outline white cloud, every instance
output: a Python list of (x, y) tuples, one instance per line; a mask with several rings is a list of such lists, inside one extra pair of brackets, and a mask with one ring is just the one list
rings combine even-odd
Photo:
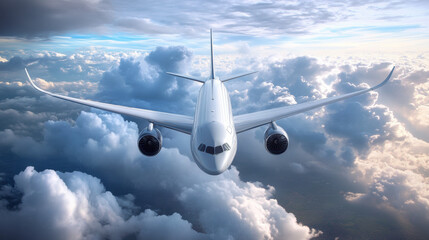
[[(238, 172), (233, 168), (220, 176), (214, 177), (204, 173), (187, 157), (180, 154), (176, 149), (164, 148), (158, 156), (148, 159), (139, 154), (136, 145), (138, 129), (135, 123), (125, 121), (117, 114), (99, 114), (82, 112), (74, 125), (64, 122), (49, 121), (46, 126), (43, 142), (26, 141), (27, 157), (36, 154), (35, 149), (49, 148), (53, 151), (43, 155), (47, 158), (53, 157), (98, 173), (107, 181), (114, 181), (136, 192), (153, 191), (161, 191), (163, 195), (177, 200), (191, 217), (190, 221), (199, 224), (208, 237), (216, 239), (229, 236), (235, 239), (260, 239), (282, 239), (289, 236), (294, 239), (307, 239), (319, 235), (318, 231), (298, 223), (294, 215), (285, 211), (272, 197), (274, 189), (270, 187), (266, 189), (259, 183), (244, 182), (239, 179)], [(28, 168), (16, 178), (16, 187), (24, 194), (20, 214), (3, 209), (5, 220), (10, 215), (23, 224), (29, 224), (34, 220), (46, 218), (51, 229), (46, 234), (64, 233), (66, 239), (69, 232), (77, 231), (83, 237), (93, 234), (103, 236), (114, 236), (140, 221), (153, 223), (141, 224), (142, 228), (138, 234), (167, 234), (165, 229), (139, 215), (154, 215), (149, 209), (135, 217), (126, 218), (117, 200), (110, 192), (106, 192), (98, 179), (82, 173), (56, 173), (50, 170), (38, 173), (31, 168)], [(170, 217), (152, 216), (159, 221), (173, 219), (187, 227), (181, 229), (188, 235), (173, 235), (187, 240), (189, 236), (200, 236), (190, 230), (190, 224), (181, 219), (179, 214), (174, 214)], [(36, 217), (31, 218), (27, 209), (41, 209), (33, 213)], [(24, 139), (14, 136), (16, 145)], [(3, 222), (2, 226), (7, 228), (7, 223)], [(51, 201), (43, 201), (46, 196)], [(180, 227), (171, 222), (172, 227)], [(146, 226), (154, 226), (149, 231)], [(10, 130), (5, 133), (13, 135)], [(165, 208), (169, 206), (159, 206)]]
[[(250, 225), (259, 226), (247, 230), (257, 236), (280, 238), (275, 232), (303, 236), (311, 236), (310, 228), (297, 224), (297, 220), (277, 204), (272, 204), (272, 191), (254, 183), (243, 183), (234, 169), (214, 179), (201, 172), (189, 158), (189, 136), (165, 131), (165, 147), (157, 157), (147, 158), (141, 156), (136, 147), (137, 125), (112, 114), (96, 114), (83, 112), (76, 121), (70, 114), (60, 115), (61, 111), (77, 106), (47, 97), (33, 98), (23, 97), (31, 94), (26, 84), (3, 81), (0, 106), (4, 109), (0, 114), (8, 118), (22, 118), (18, 125), (28, 128), (38, 123), (45, 132), (43, 138), (23, 137), (26, 133), (13, 125), (11, 130), (1, 131), (0, 145), (16, 154), (21, 159), (30, 159), (37, 166), (35, 159), (46, 160), (43, 164), (58, 170), (65, 163), (100, 178), (109, 189), (124, 188), (135, 195), (137, 205), (155, 209), (172, 217), (172, 209), (179, 212), (181, 217), (214, 236), (242, 236), (230, 230), (231, 226), (208, 222), (203, 224), (205, 210), (218, 219), (228, 219), (230, 224), (238, 229), (247, 229)], [(240, 170), (240, 176), (264, 182), (269, 176), (282, 175), (272, 183), (278, 191), (286, 189), (291, 180), (283, 181), (284, 170), (302, 174), (302, 182), (311, 174), (317, 175), (324, 171), (320, 178), (322, 182), (336, 174), (343, 174), (339, 181), (332, 185), (333, 192), (338, 193), (346, 199), (341, 207), (350, 210), (350, 204), (372, 207), (375, 220), (382, 209), (388, 209), (401, 217), (401, 224), (412, 219), (422, 219), (420, 223), (427, 223), (427, 219), (421, 216), (427, 213), (428, 160), (427, 141), (415, 139), (410, 133), (409, 125), (399, 123), (408, 120), (421, 127), (420, 132), (425, 136), (425, 105), (427, 101), (427, 73), (423, 71), (417, 72), (415, 65), (425, 65), (425, 57), (394, 62), (398, 65), (392, 82), (370, 95), (348, 101), (317, 112), (294, 117), (280, 122), (290, 134), (291, 146), (286, 155), (274, 158), (265, 152), (261, 136), (264, 129), (258, 129), (241, 137), (239, 153), (234, 163)], [(364, 58), (336, 59), (331, 61), (304, 57), (283, 59), (273, 62), (263, 58), (256, 60), (245, 60), (235, 57), (230, 59), (226, 57), (220, 62), (232, 64), (221, 70), (228, 72), (234, 67), (246, 69), (257, 66), (264, 70), (257, 75), (228, 83), (236, 110), (246, 112), (290, 103), (351, 91), (366, 83), (372, 85), (385, 77), (389, 64), (382, 59), (368, 61)], [(151, 80), (162, 80), (154, 77), (162, 71), (149, 71), (150, 65), (141, 60), (145, 55), (138, 53), (115, 54), (104, 56), (96, 49), (74, 56), (66, 65), (71, 74), (74, 64), (82, 64), (84, 73), (89, 71), (83, 63), (87, 59), (100, 64), (90, 71), (99, 72), (98, 78), (109, 63), (114, 65), (108, 73), (124, 70), (110, 79), (116, 83), (121, 76), (134, 76), (134, 70)], [(60, 81), (52, 91), (73, 91), (85, 86), (96, 86), (91, 81), (72, 83)], [(206, 195), (216, 200), (222, 209), (206, 198), (205, 207), (191, 204), (195, 195), (202, 198)], [(179, 86), (178, 90), (186, 90), (190, 95), (177, 94), (183, 100), (196, 99), (190, 92), (198, 89), (194, 86)], [(329, 209), (318, 209), (315, 204), (307, 207), (312, 210), (311, 218), (321, 212), (330, 215)], [(339, 134), (328, 133), (326, 121), (330, 117)], [(357, 149), (352, 140), (357, 137), (365, 142), (363, 149)], [(42, 63), (44, 73), (56, 66), (53, 61)], [(128, 64), (120, 64), (121, 57), (133, 56), (141, 59), (126, 60)], [(126, 94), (120, 98), (133, 101), (134, 97)], [(205, 59), (196, 68), (207, 68)], [(330, 110), (340, 110), (338, 115), (329, 115)], [(307, 197), (317, 199), (320, 195), (313, 193)], [(303, 193), (310, 191), (309, 187), (296, 192)], [(331, 88), (323, 90), (325, 80)], [(139, 67), (125, 68), (132, 63)], [(171, 100), (161, 99), (163, 105)], [(345, 115), (351, 118), (340, 121)], [(283, 196), (278, 193), (279, 203)], [(212, 195), (217, 191), (223, 195)], [(299, 213), (293, 210), (301, 221)], [(136, 91), (142, 98), (141, 91)]]
[(429, 172), (429, 143), (425, 142), (414, 137), (403, 129), (400, 129), (400, 139), (386, 141), (383, 145), (373, 147), (367, 157), (363, 159), (358, 158), (355, 163), (357, 167), (353, 170), (359, 178), (369, 184), (370, 190), (368, 193), (369, 197), (385, 201), (396, 209), (408, 209), (408, 214), (415, 214), (414, 217), (423, 216), (428, 222), (429, 210), (429, 178), (426, 173)]
[[(207, 231), (211, 233), (214, 239), (308, 239), (320, 235), (320, 232), (297, 223), (296, 217), (291, 213), (287, 213), (278, 203), (275, 199), (271, 199), (274, 189), (272, 186), (267, 189), (262, 188), (261, 184), (255, 183), (245, 183), (227, 179), (220, 181), (215, 181), (203, 184), (195, 184), (184, 189), (179, 198), (183, 202), (187, 202), (186, 207), (188, 211), (196, 212), (203, 228)], [(235, 169), (229, 171), (235, 171)]]
[[(8, 210), (3, 203), (0, 209), (0, 236), (5, 239), (102, 239), (106, 238), (113, 239), (121, 239), (134, 236), (138, 239), (201, 239), (202, 235), (191, 228), (191, 224), (183, 219), (179, 214), (168, 215), (159, 215), (149, 209), (135, 216), (128, 216), (125, 204), (133, 206), (132, 202), (125, 200), (120, 201), (110, 192), (105, 190), (99, 179), (80, 172), (64, 173), (47, 170), (38, 173), (33, 167), (28, 167), (15, 177), (15, 184), (14, 188), (22, 194), (22, 201), (16, 210), (12, 211)], [(13, 189), (3, 189), (3, 194), (7, 193)]]

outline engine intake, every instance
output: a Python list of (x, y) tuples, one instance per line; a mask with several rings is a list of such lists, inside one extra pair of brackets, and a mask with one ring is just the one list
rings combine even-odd
[(284, 129), (278, 126), (277, 125), (276, 123), (272, 122), (269, 127), (265, 132), (264, 138), (265, 140), (265, 146), (268, 152), (269, 152), (276, 155), (284, 153), (287, 150), (289, 142), (288, 136)]
[(157, 129), (153, 127), (153, 123), (150, 123), (148, 127), (143, 130), (139, 135), (138, 142), (138, 147), (141, 153), (147, 156), (153, 156), (157, 155), (160, 151), (162, 147), (162, 137), (161, 132)]

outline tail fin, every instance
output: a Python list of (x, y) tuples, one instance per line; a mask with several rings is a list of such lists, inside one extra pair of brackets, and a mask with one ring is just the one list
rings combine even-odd
[(211, 79), (213, 79), (215, 78), (214, 66), (213, 49), (213, 42), (212, 29), (210, 29), (210, 38), (211, 42), (210, 40), (211, 46), (211, 77), (210, 75)]

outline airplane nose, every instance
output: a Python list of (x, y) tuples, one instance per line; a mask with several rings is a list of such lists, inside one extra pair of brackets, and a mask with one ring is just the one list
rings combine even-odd
[(211, 175), (218, 175), (225, 171), (231, 164), (235, 154), (235, 149), (230, 146), (234, 146), (231, 133), (227, 131), (227, 129), (224, 124), (217, 122), (209, 122), (199, 127), (195, 134), (191, 144), (192, 146), (192, 154), (198, 166), (205, 172)]
[(218, 175), (225, 171), (228, 167), (228, 162), (225, 156), (221, 156), (217, 155), (218, 156), (208, 156), (210, 157), (205, 156), (204, 159), (198, 160), (200, 164), (200, 168), (207, 173), (211, 175)]

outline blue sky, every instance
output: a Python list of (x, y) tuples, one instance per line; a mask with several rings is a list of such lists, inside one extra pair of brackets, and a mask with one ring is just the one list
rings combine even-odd
[[(79, 0), (75, 1), (8, 0), (0, 2), (0, 239), (98, 239), (102, 238), (177, 239), (427, 239), (429, 219), (429, 68), (428, 1), (423, 1), (280, 1), (215, 1), (203, 3), (196, 1), (127, 1)], [(394, 64), (396, 69), (391, 82), (375, 92), (277, 122), (289, 133), (290, 147), (284, 155), (274, 156), (266, 152), (263, 140), (265, 126), (239, 135), (237, 154), (231, 169), (216, 177), (206, 175), (192, 161), (188, 135), (161, 128), (165, 143), (160, 154), (153, 158), (142, 156), (137, 147), (138, 132), (148, 124), (144, 120), (124, 117), (62, 101), (37, 93), (26, 82), (23, 68), (27, 67), (39, 86), (56, 93), (124, 105), (192, 115), (199, 88), (197, 83), (167, 76), (164, 72), (171, 71), (203, 78), (209, 75), (209, 28), (214, 30), (216, 71), (219, 76), (257, 70), (257, 74), (226, 83), (235, 114), (244, 113), (309, 101), (368, 87), (384, 79)]]

